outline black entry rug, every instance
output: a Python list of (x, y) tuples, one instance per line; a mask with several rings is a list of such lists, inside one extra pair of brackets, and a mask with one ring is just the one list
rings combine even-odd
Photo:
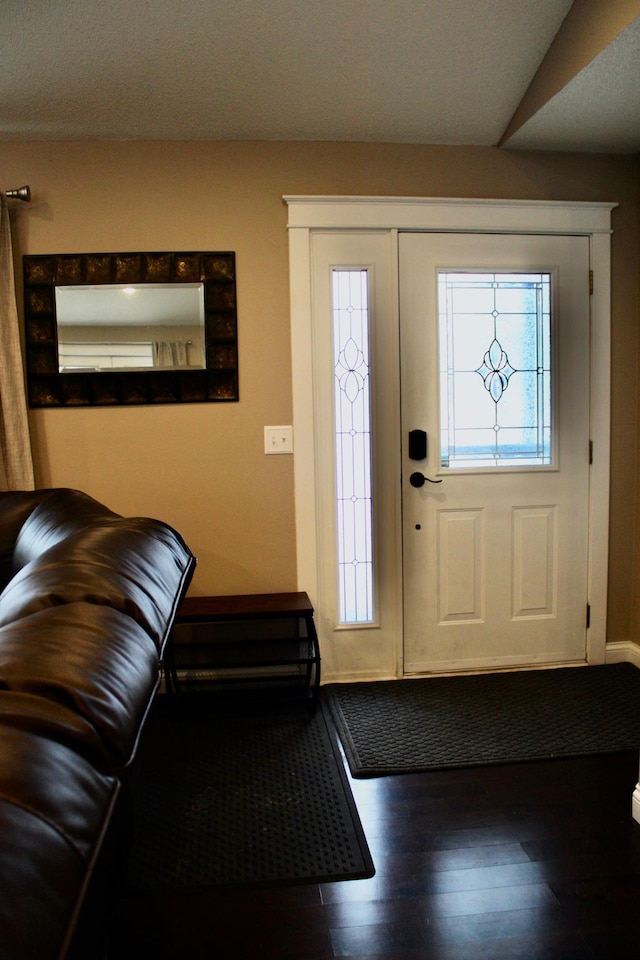
[(297, 710), (248, 712), (230, 708), (222, 711), (199, 695), (176, 713), (158, 701), (150, 718), (140, 747), (133, 787), (134, 841), (127, 885), (128, 893), (183, 888), (323, 882), (370, 877), (375, 872), (333, 731), (329, 729), (321, 709), (313, 717)]
[(335, 723), (353, 776), (363, 778), (399, 773), (607, 753), (640, 749), (640, 670), (627, 662), (613, 665), (554, 669), (466, 676), (334, 684), (322, 688), (323, 700)]

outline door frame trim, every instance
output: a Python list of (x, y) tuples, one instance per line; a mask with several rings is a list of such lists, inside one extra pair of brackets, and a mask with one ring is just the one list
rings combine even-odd
[[(591, 300), (591, 347), (590, 418), (594, 455), (590, 482), (588, 590), (591, 615), (587, 636), (587, 663), (604, 663), (606, 642), (610, 461), (610, 294), (611, 272), (610, 250), (611, 212), (618, 204), (594, 202), (522, 201), (452, 198), (313, 196), (286, 195), (283, 199), (288, 208), (293, 416), (295, 441), (294, 482), (298, 588), (306, 590), (315, 606), (322, 632), (322, 606), (318, 591), (316, 466), (311, 259), (311, 236), (316, 231), (386, 230), (392, 233), (409, 230), (424, 232), (478, 232), (586, 235), (590, 240), (590, 267), (596, 279)], [(401, 658), (401, 635), (397, 655)]]

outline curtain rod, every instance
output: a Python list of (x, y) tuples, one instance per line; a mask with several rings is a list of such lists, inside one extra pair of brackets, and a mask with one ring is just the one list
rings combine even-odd
[(26, 202), (30, 202), (31, 198), (31, 193), (29, 185), (26, 185), (6, 191), (5, 195), (7, 199), (17, 199)]

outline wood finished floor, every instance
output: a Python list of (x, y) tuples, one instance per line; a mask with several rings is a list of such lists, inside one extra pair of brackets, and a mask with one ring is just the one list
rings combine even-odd
[(350, 781), (377, 871), (374, 879), (233, 893), (183, 894), (122, 904), (118, 922), (119, 960), (150, 958), (159, 960), (327, 960), (334, 958), (393, 960), (610, 960), (640, 958), (640, 826), (630, 819), (631, 795), (639, 776), (637, 752), (590, 758), (417, 774)]

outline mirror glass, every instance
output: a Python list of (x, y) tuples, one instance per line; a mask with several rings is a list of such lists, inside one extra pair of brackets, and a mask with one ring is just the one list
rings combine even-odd
[(67, 285), (55, 286), (55, 298), (58, 334), (58, 363), (60, 372), (72, 372), (108, 370), (130, 370), (161, 367), (171, 369), (205, 369), (204, 310), (204, 283), (147, 283), (142, 284)]

